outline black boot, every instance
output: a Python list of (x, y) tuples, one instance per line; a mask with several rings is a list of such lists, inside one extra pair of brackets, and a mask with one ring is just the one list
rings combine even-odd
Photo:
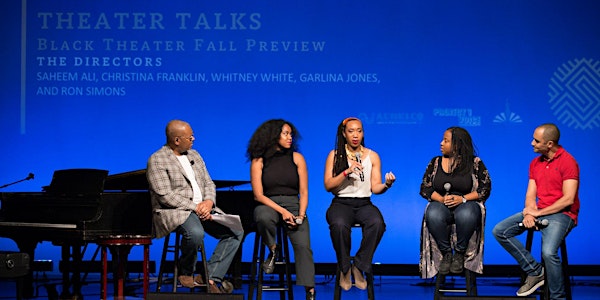
[(464, 265), (464, 260), (465, 252), (458, 252), (458, 251), (454, 253), (450, 267), (450, 272), (457, 274), (462, 273)]
[(275, 246), (275, 247), (270, 253), (267, 258), (263, 263), (262, 267), (264, 272), (268, 274), (269, 274), (273, 273), (275, 265), (275, 262), (278, 256), (278, 245)]
[(450, 270), (450, 265), (452, 261), (452, 252), (447, 252), (443, 254), (443, 257), (440, 263), (439, 268), (439, 274), (444, 275), (448, 274)]

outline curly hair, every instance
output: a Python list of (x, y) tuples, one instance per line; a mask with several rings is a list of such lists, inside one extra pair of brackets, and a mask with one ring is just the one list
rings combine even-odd
[(280, 136), (284, 125), (289, 125), (292, 131), (293, 136), (291, 148), (292, 151), (298, 151), (298, 146), (297, 141), (301, 139), (300, 134), (296, 128), (291, 122), (281, 119), (271, 119), (260, 125), (253, 134), (248, 143), (246, 154), (248, 161), (257, 158), (267, 159), (277, 152)]
[[(335, 144), (335, 152), (333, 168), (333, 175), (334, 177), (345, 170), (349, 168), (348, 160), (345, 147), (347, 142), (344, 136), (346, 125), (349, 121), (359, 121), (362, 126), (362, 121), (355, 117), (348, 117), (340, 122), (337, 128)], [(361, 145), (365, 147), (364, 136), (362, 142), (361, 140)]]
[(459, 127), (451, 127), (446, 129), (452, 133), (452, 137), (451, 141), (452, 145), (452, 151), (457, 159), (454, 160), (453, 165), (451, 169), (456, 170), (460, 174), (471, 172), (473, 167), (474, 159), (477, 155), (477, 151), (475, 146), (469, 133), (466, 129)]

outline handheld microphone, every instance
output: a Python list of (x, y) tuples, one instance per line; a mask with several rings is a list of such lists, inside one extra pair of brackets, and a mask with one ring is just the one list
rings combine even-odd
[(297, 218), (296, 217), (295, 222), (297, 225), (301, 225), (303, 223), (303, 219), (301, 218)]
[[(356, 152), (355, 154), (356, 158), (356, 161), (359, 163), (361, 163), (361, 154), (360, 152)], [(364, 182), (364, 175), (363, 171), (360, 171), (359, 175), (360, 179), (360, 180)]]
[(446, 192), (446, 196), (448, 194), (451, 188), (451, 183), (447, 182), (443, 184), (445, 185), (443, 186)]
[(34, 179), (34, 174), (33, 173), (29, 173), (27, 177), (24, 179), (27, 180)]
[[(542, 219), (540, 220), (536, 220), (535, 222), (535, 226), (538, 227), (544, 227), (548, 225), (549, 223), (550, 222), (546, 219)], [(518, 226), (522, 228), (525, 225), (521, 222), (517, 224), (519, 225)]]

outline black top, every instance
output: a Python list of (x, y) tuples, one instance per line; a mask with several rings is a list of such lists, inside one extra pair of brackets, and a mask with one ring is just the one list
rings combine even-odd
[(287, 195), (298, 195), (299, 191), (299, 176), (297, 171), (297, 167), (293, 160), (293, 151), (289, 150), (277, 152), (272, 156), (264, 161), (262, 176), (263, 191), (266, 196)]
[[(449, 193), (453, 195), (464, 195), (470, 193), (472, 190), (473, 184), (472, 175), (471, 171), (465, 174), (451, 173), (445, 172), (442, 167), (442, 159), (440, 158), (438, 162), (438, 170), (433, 181), (433, 187), (436, 192), (442, 195)], [(446, 191), (445, 184), (450, 182), (449, 191)]]

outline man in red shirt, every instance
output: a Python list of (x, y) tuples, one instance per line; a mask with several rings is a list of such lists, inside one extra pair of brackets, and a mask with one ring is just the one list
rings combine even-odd
[[(524, 272), (528, 275), (523, 285), (517, 292), (517, 296), (528, 296), (544, 284), (544, 271), (547, 276), (550, 299), (565, 299), (565, 294), (561, 263), (558, 253), (558, 248), (572, 228), (576, 226), (580, 205), (578, 194), (579, 182), (579, 168), (575, 159), (559, 144), (560, 132), (555, 124), (543, 124), (535, 129), (532, 142), (533, 151), (542, 154), (531, 161), (529, 169), (529, 181), (525, 199), (525, 206), (522, 211), (511, 216), (498, 223), (493, 229), (493, 233), (496, 239), (517, 261)], [(536, 227), (542, 232), (542, 255), (545, 266), (535, 260), (531, 254), (516, 237), (532, 227)]]

